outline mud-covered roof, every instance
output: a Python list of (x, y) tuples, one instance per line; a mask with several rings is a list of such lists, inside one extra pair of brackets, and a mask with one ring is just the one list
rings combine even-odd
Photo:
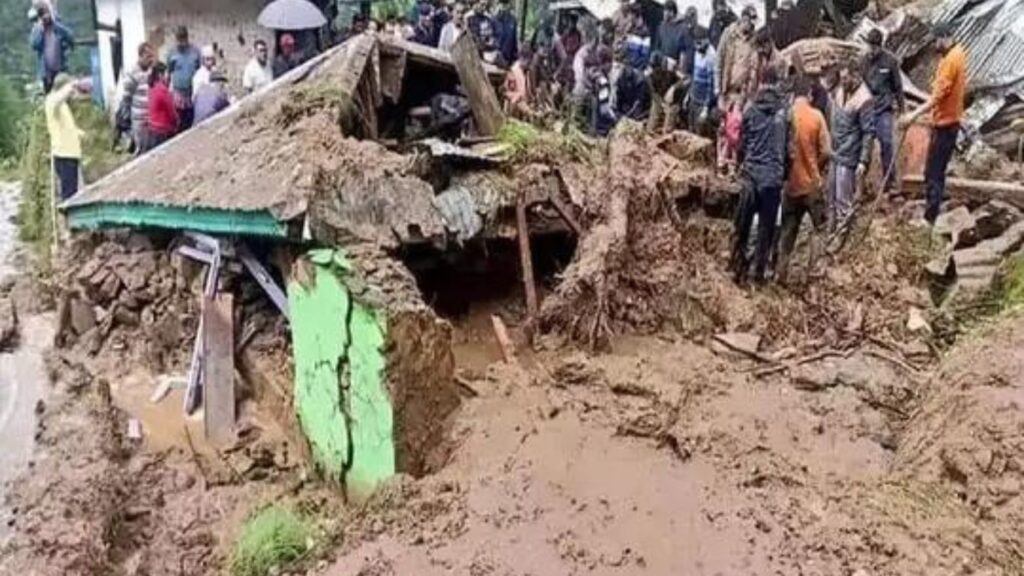
[[(439, 50), (367, 34), (355, 38), (319, 56), (213, 118), (185, 132), (92, 185), (62, 206), (68, 213), (72, 228), (91, 228), (116, 225), (194, 228), (189, 222), (204, 217), (202, 228), (215, 232), (246, 232), (283, 236), (284, 226), (304, 214), (322, 166), (357, 148), (340, 142), (353, 131), (370, 138), (376, 137), (376, 111), (387, 99), (394, 101), (400, 96), (407, 61), (442, 69), (456, 79), (451, 57)], [(357, 125), (340, 128), (339, 109), (351, 111)], [(493, 79), (500, 71), (487, 68)]]

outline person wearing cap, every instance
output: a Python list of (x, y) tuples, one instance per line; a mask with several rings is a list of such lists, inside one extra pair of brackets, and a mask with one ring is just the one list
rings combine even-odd
[(227, 77), (223, 72), (216, 70), (211, 73), (209, 83), (197, 90), (195, 97), (195, 123), (197, 124), (215, 115), (229, 106), (230, 102), (227, 93)]
[(518, 28), (516, 18), (511, 9), (511, 0), (499, 0), (497, 10), (493, 18), (493, 27), (495, 40), (504, 60), (508, 63), (516, 62), (519, 50), (518, 41)]
[(210, 45), (205, 45), (201, 51), (201, 64), (199, 68), (193, 76), (192, 83), (192, 87), (193, 93), (197, 91), (202, 87), (210, 82), (210, 77), (216, 66), (216, 53), (214, 47)]
[(148, 104), (149, 108), (149, 150), (158, 147), (171, 138), (179, 131), (179, 121), (173, 99), (168, 84), (168, 68), (163, 62), (156, 62), (150, 71)]
[(253, 56), (247, 64), (243, 72), (242, 86), (247, 94), (258, 90), (272, 81), (273, 77), (273, 72), (269, 60), (269, 50), (266, 42), (262, 39), (258, 39), (254, 42), (253, 49)]
[(934, 32), (936, 50), (942, 55), (934, 78), (931, 95), (923, 105), (899, 120), (902, 126), (909, 126), (925, 113), (931, 112), (931, 135), (926, 157), (925, 176), (927, 205), (924, 219), (933, 226), (939, 214), (945, 190), (946, 172), (954, 150), (964, 110), (967, 81), (967, 55), (964, 49), (953, 37), (950, 28), (941, 25)]
[(684, 80), (679, 66), (659, 52), (655, 50), (651, 56), (646, 75), (650, 97), (650, 109), (647, 120), (647, 131), (655, 135), (670, 132), (675, 129), (678, 118), (678, 110), (680, 106), (680, 97), (685, 90)]
[(65, 200), (77, 193), (79, 185), (79, 171), (82, 154), (81, 139), (84, 135), (77, 125), (68, 101), (74, 95), (88, 93), (90, 87), (87, 80), (76, 81), (64, 72), (54, 77), (50, 92), (43, 101), (47, 128), (49, 134), (53, 166), (59, 187), (59, 198)]
[(172, 96), (183, 128), (191, 127), (193, 115), (193, 78), (200, 68), (202, 58), (200, 50), (190, 42), (188, 29), (184, 26), (180, 26), (175, 33), (176, 44), (167, 56), (166, 61), (170, 72)]
[(42, 1), (34, 5), (35, 21), (30, 34), (30, 45), (37, 55), (39, 76), (43, 86), (44, 95), (51, 90), (55, 78), (58, 74), (67, 70), (68, 52), (73, 49), (75, 41), (73, 33), (54, 13), (52, 7), (48, 2)]
[(614, 89), (615, 97), (613, 101), (616, 114), (618, 118), (627, 118), (638, 121), (647, 121), (651, 108), (651, 90), (644, 72), (648, 66), (646, 62), (643, 68), (638, 67), (628, 56), (625, 50), (620, 48), (615, 55), (615, 59), (620, 68), (614, 83)]
[(725, 30), (730, 26), (737, 21), (737, 15), (730, 9), (726, 0), (713, 0), (713, 14), (710, 21), (708, 29), (709, 41), (712, 47), (717, 51), (720, 45), (720, 41)]
[(883, 35), (878, 29), (872, 29), (867, 36), (868, 50), (862, 65), (862, 76), (872, 96), (874, 104), (874, 136), (880, 147), (883, 174), (889, 176), (882, 184), (882, 192), (888, 192), (892, 183), (893, 167), (896, 155), (894, 139), (895, 119), (904, 111), (905, 103), (900, 64), (897, 58), (890, 52), (883, 48)]
[(279, 47), (275, 56), (272, 68), (274, 78), (279, 78), (297, 66), (301, 60), (301, 56), (296, 48), (296, 43), (294, 37), (290, 34), (286, 33), (281, 35), (279, 42)]
[(736, 216), (731, 265), (737, 282), (743, 284), (748, 277), (750, 261), (747, 249), (754, 217), (758, 218), (758, 227), (753, 278), (755, 283), (763, 283), (775, 236), (775, 227), (783, 185), (787, 178), (790, 126), (786, 101), (780, 89), (780, 77), (777, 70), (769, 68), (759, 91), (750, 105), (743, 113), (740, 145), (738, 151), (741, 168), (741, 186), (740, 201)]
[(757, 17), (756, 10), (750, 5), (743, 9), (740, 20), (732, 25), (723, 33), (718, 49), (719, 65), (715, 85), (719, 88), (720, 107), (724, 110), (737, 101), (742, 108), (743, 100), (752, 84), (752, 77), (756, 72), (757, 54), (754, 42), (755, 28)]

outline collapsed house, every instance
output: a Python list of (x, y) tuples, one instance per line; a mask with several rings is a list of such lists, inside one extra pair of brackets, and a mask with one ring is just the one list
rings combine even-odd
[[(400, 154), (364, 137), (403, 145), (437, 126), (428, 122), (438, 97), (455, 95), (460, 78), (446, 53), (365, 34), (317, 58), (225, 112), (111, 174), (62, 206), (73, 232), (132, 229), (147, 235), (145, 250), (101, 244), (104, 257), (84, 269), (89, 254), (72, 253), (69, 301), (64, 307), (71, 333), (96, 338), (95, 323), (103, 340), (120, 325), (129, 329), (188, 319), (176, 332), (198, 331), (189, 356), (172, 345), (171, 358), (153, 369), (188, 370), (186, 410), (204, 405), (208, 436), (229, 436), (235, 413), (233, 354), (249, 337), (248, 298), (229, 289), (244, 275), (288, 322), (294, 386), (285, 403), (293, 406), (300, 432), (323, 475), (363, 494), (396, 472), (424, 473), (429, 453), (441, 443), (445, 420), (459, 404), (454, 382), (450, 326), (425, 305), (412, 274), (392, 255), (416, 245), (437, 252), (478, 235), (497, 234), (502, 222), (497, 213), (515, 204), (515, 191), (509, 184), (469, 187), (436, 182), (447, 191), (437, 195), (428, 176), (454, 166), (494, 167), (489, 155), (428, 138)], [(176, 305), (157, 304), (149, 283), (185, 288)], [(100, 321), (73, 322), (93, 307), (103, 311)], [(202, 306), (186, 291), (192, 279)], [(495, 69), (487, 69), (491, 82), (500, 79)], [(191, 268), (184, 278), (171, 268)], [(103, 343), (87, 346), (94, 355)], [(260, 366), (242, 372), (260, 374)]]

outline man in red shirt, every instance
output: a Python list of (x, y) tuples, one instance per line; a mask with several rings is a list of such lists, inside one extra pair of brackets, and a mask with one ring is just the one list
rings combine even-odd
[(149, 129), (151, 141), (151, 148), (155, 148), (174, 136), (178, 128), (178, 118), (172, 95), (168, 87), (168, 70), (165, 64), (157, 61), (151, 72), (149, 82), (150, 86), (148, 102), (149, 122)]

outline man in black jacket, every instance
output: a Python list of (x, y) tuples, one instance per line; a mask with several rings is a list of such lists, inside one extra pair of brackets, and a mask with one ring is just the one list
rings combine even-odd
[(882, 184), (882, 192), (888, 192), (892, 181), (892, 168), (896, 153), (894, 139), (895, 119), (905, 110), (905, 103), (900, 64), (896, 57), (882, 47), (883, 37), (879, 30), (873, 29), (867, 34), (868, 51), (863, 64), (863, 78), (873, 98), (874, 122), (874, 136), (881, 147), (882, 173), (890, 175)]
[(788, 142), (790, 129), (785, 98), (780, 89), (780, 73), (775, 67), (769, 67), (764, 71), (761, 87), (750, 106), (743, 115), (739, 156), (742, 187), (735, 225), (732, 263), (736, 281), (743, 284), (749, 271), (749, 258), (747, 249), (754, 216), (758, 216), (758, 231), (754, 262), (753, 281), (758, 284), (763, 283), (767, 266), (775, 236), (775, 229), (782, 188), (787, 175)]

